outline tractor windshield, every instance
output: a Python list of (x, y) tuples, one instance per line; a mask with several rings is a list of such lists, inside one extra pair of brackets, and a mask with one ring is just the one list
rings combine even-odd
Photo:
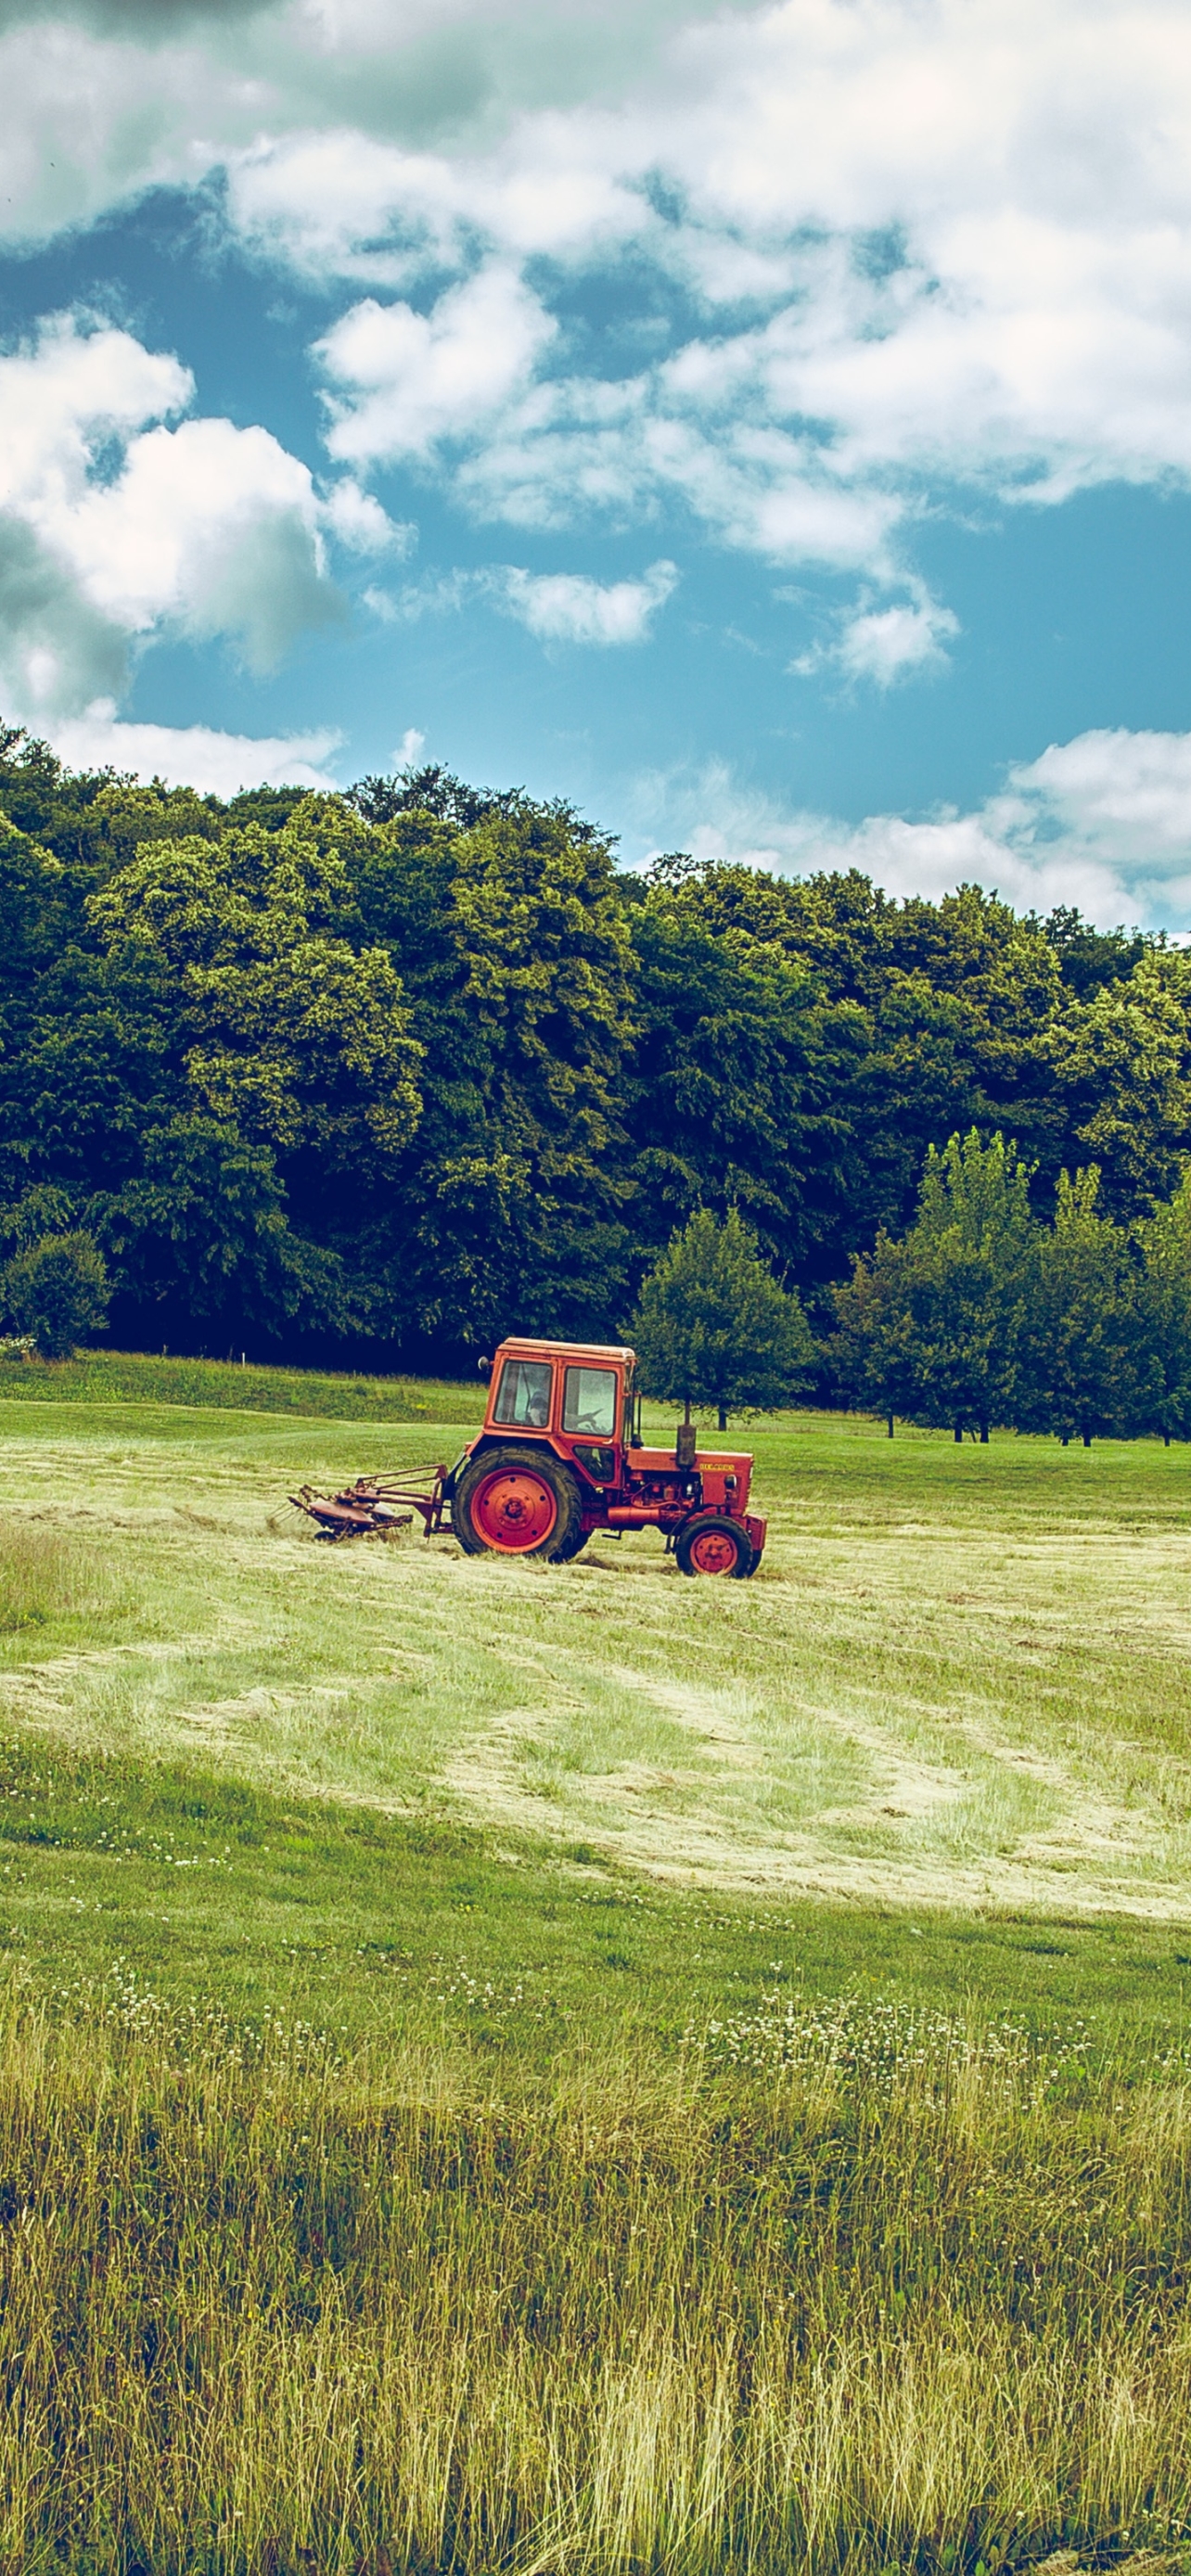
[(543, 1428), (549, 1423), (552, 1369), (548, 1362), (507, 1360), (503, 1368), (492, 1419), (495, 1423), (509, 1426)]
[(570, 1366), (565, 1371), (563, 1429), (567, 1433), (583, 1433), (606, 1439), (614, 1437), (616, 1426), (617, 1377), (615, 1371), (598, 1368)]

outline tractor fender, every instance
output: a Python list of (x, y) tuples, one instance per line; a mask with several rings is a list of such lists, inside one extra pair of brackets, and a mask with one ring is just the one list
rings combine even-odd
[(531, 1456), (538, 1454), (547, 1456), (564, 1465), (570, 1465), (570, 1459), (562, 1456), (548, 1437), (536, 1438), (514, 1431), (502, 1430), (493, 1433), (481, 1432), (473, 1441), (469, 1442), (450, 1471), (447, 1483), (449, 1489), (458, 1479), (466, 1467), (487, 1452), (513, 1446)]
[(467, 1445), (453, 1464), (445, 1473), (442, 1480), (441, 1493), (444, 1503), (451, 1500), (457, 1480), (469, 1461), (474, 1449), (482, 1444), (478, 1442)]

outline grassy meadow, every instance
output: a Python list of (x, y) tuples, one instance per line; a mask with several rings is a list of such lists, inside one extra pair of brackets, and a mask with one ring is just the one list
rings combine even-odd
[(476, 1561), (413, 1534), (328, 1548), (285, 1502), (291, 1487), (455, 1455), (481, 1409), (476, 1390), (102, 1356), (60, 1370), (0, 1369), (0, 2563), (6, 2571), (465, 2571), (815, 2569), (981, 2576), (1030, 2562), (1191, 2564), (1191, 1729), (1191, 1448), (995, 1439), (987, 1449), (838, 1418), (794, 1415), (749, 1431), (771, 1546), (751, 1584), (685, 1582), (653, 1533), (595, 1542), (567, 1569)]

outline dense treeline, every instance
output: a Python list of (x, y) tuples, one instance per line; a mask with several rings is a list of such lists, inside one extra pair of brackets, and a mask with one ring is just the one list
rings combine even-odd
[(63, 769), (43, 744), (0, 735), (0, 1253), (13, 1260), (49, 1235), (84, 1234), (98, 1244), (114, 1289), (111, 1329), (126, 1342), (322, 1355), (367, 1343), (379, 1355), (463, 1357), (511, 1326), (608, 1336), (628, 1312), (643, 1275), (694, 1208), (738, 1208), (822, 1332), (853, 1257), (912, 1225), (926, 1152), (958, 1131), (1015, 1137), (1035, 1209), (1050, 1214), (1061, 1172), (1099, 1167), (1098, 1213), (1127, 1229), (1175, 1192), (1191, 1142), (1191, 961), (1157, 941), (1096, 932), (1072, 912), (1027, 919), (974, 887), (938, 902), (893, 902), (857, 873), (785, 882), (740, 866), (661, 860), (645, 878), (618, 873), (609, 842), (565, 805), (473, 792), (438, 770), (365, 781), (343, 797), (264, 789), (227, 801)]

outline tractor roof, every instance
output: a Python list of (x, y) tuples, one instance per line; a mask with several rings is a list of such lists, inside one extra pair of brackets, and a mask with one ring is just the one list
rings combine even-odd
[(496, 1357), (511, 1355), (551, 1359), (560, 1355), (579, 1362), (604, 1363), (632, 1363), (635, 1357), (633, 1350), (625, 1346), (587, 1345), (576, 1342), (517, 1337), (509, 1337), (498, 1346)]

